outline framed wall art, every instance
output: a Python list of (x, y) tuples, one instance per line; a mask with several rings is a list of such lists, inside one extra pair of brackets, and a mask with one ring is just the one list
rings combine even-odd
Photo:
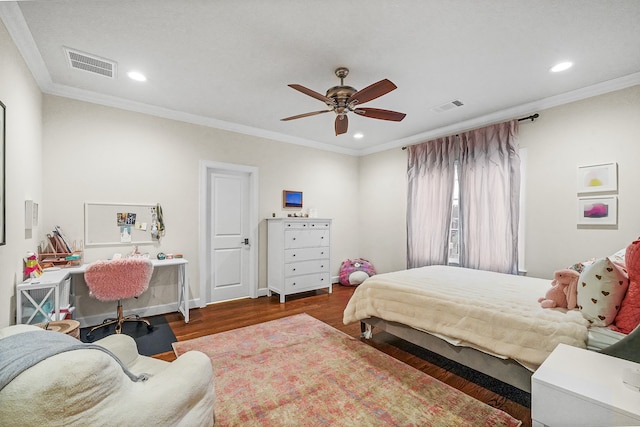
[(283, 208), (303, 208), (303, 194), (301, 191), (297, 191), (283, 190)]
[(613, 192), (617, 190), (617, 163), (604, 163), (595, 165), (583, 166), (578, 167), (577, 193)]
[(5, 188), (5, 124), (6, 121), (5, 106), (0, 100), (0, 245), (6, 244), (6, 228), (5, 205), (5, 197), (6, 193)]
[(584, 197), (578, 198), (577, 221), (578, 225), (617, 225), (617, 196), (604, 196), (602, 197)]

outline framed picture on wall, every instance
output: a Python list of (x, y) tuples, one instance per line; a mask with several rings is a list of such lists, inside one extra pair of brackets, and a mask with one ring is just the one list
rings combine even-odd
[(6, 244), (6, 240), (5, 195), (6, 194), (5, 189), (5, 122), (6, 118), (5, 111), (5, 106), (0, 100), (0, 245)]
[(283, 208), (303, 208), (303, 194), (301, 191), (297, 191), (283, 190)]
[(611, 192), (617, 191), (617, 163), (606, 163), (594, 165), (578, 167), (578, 172), (577, 193)]
[(602, 197), (584, 197), (578, 198), (578, 208), (577, 213), (578, 217), (577, 222), (578, 225), (617, 225), (617, 196), (604, 196)]

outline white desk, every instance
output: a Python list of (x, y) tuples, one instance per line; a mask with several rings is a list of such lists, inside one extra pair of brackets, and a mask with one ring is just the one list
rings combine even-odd
[[(54, 309), (56, 320), (59, 316), (60, 308), (60, 290), (64, 283), (75, 274), (84, 274), (88, 264), (81, 265), (83, 266), (63, 268), (53, 271), (45, 271), (40, 277), (28, 280), (18, 285), (16, 295), (17, 317), (17, 323), (22, 323), (22, 297), (26, 298), (36, 309), (34, 313), (26, 323), (30, 323), (34, 318), (35, 314), (40, 313), (46, 316), (43, 306), (51, 294), (54, 293)], [(185, 323), (189, 323), (189, 311), (188, 288), (189, 284), (188, 271), (188, 261), (183, 258), (177, 258), (173, 259), (163, 260), (151, 259), (154, 268), (159, 267), (177, 266), (178, 271), (178, 281), (177, 285), (178, 305), (178, 311), (183, 314)], [(41, 301), (35, 301), (29, 293), (30, 290), (43, 289), (47, 288), (51, 289)]]

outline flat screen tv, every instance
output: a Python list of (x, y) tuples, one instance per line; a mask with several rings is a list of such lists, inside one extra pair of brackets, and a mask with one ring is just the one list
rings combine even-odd
[(295, 191), (283, 190), (283, 208), (303, 208), (303, 193), (300, 191)]

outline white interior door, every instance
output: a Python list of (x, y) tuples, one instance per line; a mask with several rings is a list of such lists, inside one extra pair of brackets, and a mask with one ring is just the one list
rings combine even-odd
[(205, 174), (206, 185), (204, 213), (205, 217), (206, 239), (204, 252), (205, 268), (200, 270), (204, 273), (204, 295), (207, 304), (228, 300), (256, 296), (252, 285), (255, 280), (253, 240), (255, 236), (251, 219), (252, 203), (252, 194), (254, 190), (252, 173), (244, 170), (225, 169), (221, 167), (207, 167)]

